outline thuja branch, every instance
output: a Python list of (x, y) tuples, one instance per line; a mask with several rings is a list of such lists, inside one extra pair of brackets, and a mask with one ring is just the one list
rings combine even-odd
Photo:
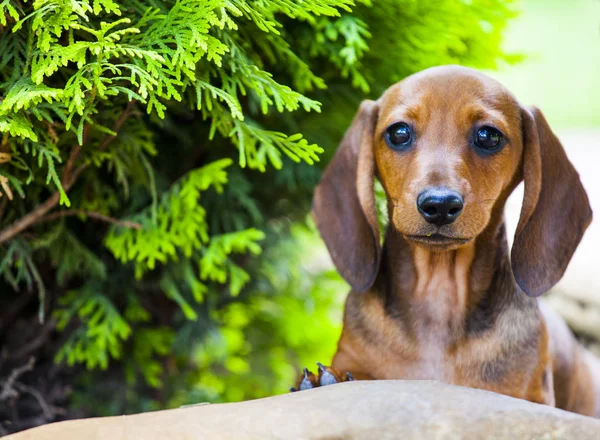
[[(32, 210), (0, 232), (0, 244), (3, 244), (36, 223), (51, 210), (58, 205), (60, 198), (60, 193), (55, 191), (49, 198)], [(75, 162), (81, 150), (81, 145), (75, 145), (72, 150), (66, 165), (61, 179), (64, 191), (68, 192), (76, 181), (79, 176), (89, 165), (89, 163), (84, 163), (71, 172)], [(134, 101), (130, 101), (122, 113), (113, 126), (113, 132), (118, 133), (129, 116), (130, 117), (134, 108)], [(116, 139), (117, 135), (109, 135), (102, 143), (99, 148), (99, 151), (103, 151)]]
[[(125, 109), (121, 115), (117, 120), (114, 125), (112, 131), (118, 134), (126, 121), (132, 114), (135, 107), (135, 101), (129, 101)], [(116, 139), (117, 135), (110, 135), (106, 137), (98, 149), (101, 152), (107, 149), (110, 144)], [(76, 180), (82, 171), (86, 169), (89, 163), (84, 163), (74, 170), (70, 177), (71, 181)], [(0, 239), (0, 243), (2, 242)]]

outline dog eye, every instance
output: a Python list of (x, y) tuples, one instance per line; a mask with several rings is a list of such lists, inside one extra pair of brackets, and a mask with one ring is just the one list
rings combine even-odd
[(412, 137), (411, 129), (407, 124), (403, 123), (396, 123), (388, 127), (385, 134), (385, 137), (388, 144), (392, 149), (401, 149), (408, 146), (410, 144)]
[(503, 137), (502, 133), (498, 130), (492, 127), (488, 126), (482, 126), (477, 132), (475, 138), (475, 142), (476, 146), (482, 149), (487, 150), (494, 150), (501, 144)]

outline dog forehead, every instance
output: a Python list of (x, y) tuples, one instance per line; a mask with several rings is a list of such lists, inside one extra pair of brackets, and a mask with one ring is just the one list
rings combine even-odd
[(436, 121), (444, 125), (450, 123), (462, 132), (472, 126), (477, 121), (484, 121), (496, 126), (507, 134), (512, 134), (515, 139), (519, 137), (518, 132), (520, 125), (520, 105), (516, 99), (505, 87), (495, 80), (475, 70), (459, 66), (443, 66), (428, 69), (408, 77), (386, 90), (378, 101), (379, 109), (376, 131), (381, 132), (390, 124), (400, 121), (412, 123), (418, 126)]
[(516, 99), (502, 84), (490, 77), (476, 70), (460, 66), (438, 66), (414, 74), (393, 85), (385, 91), (379, 99), (380, 107), (384, 113), (398, 106), (416, 110), (422, 106), (427, 106), (428, 110), (434, 110), (437, 106), (447, 111), (451, 108), (461, 108), (464, 104), (477, 103), (498, 110), (509, 110), (517, 105)]

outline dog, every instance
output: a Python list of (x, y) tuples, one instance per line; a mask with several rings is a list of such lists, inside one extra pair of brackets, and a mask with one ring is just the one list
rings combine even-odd
[[(315, 191), (312, 215), (337, 269), (352, 289), (346, 301), (342, 335), (330, 367), (320, 364), (317, 375), (305, 369), (293, 392), (344, 381), (389, 379), (432, 380), (468, 387), (483, 389), (592, 416), (600, 417), (600, 361), (578, 344), (562, 319), (537, 299), (559, 281), (593, 216), (589, 201), (578, 174), (539, 109), (523, 107), (503, 85), (478, 71), (458, 66), (440, 66), (421, 71), (388, 88), (377, 101), (364, 100)], [(512, 190), (524, 181), (524, 199), (512, 249), (509, 255), (503, 216), (504, 205)], [(374, 193), (374, 176), (385, 190), (389, 223), (384, 238), (380, 236)]]

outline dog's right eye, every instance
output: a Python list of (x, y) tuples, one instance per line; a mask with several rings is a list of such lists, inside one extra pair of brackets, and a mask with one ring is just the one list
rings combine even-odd
[(498, 149), (502, 145), (503, 137), (502, 133), (497, 129), (493, 127), (487, 126), (483, 126), (476, 132), (474, 141), (476, 146), (481, 149), (487, 152), (492, 152)]
[(392, 149), (399, 150), (403, 149), (409, 146), (412, 140), (412, 133), (410, 127), (405, 123), (395, 123), (386, 129), (385, 136), (386, 142)]

